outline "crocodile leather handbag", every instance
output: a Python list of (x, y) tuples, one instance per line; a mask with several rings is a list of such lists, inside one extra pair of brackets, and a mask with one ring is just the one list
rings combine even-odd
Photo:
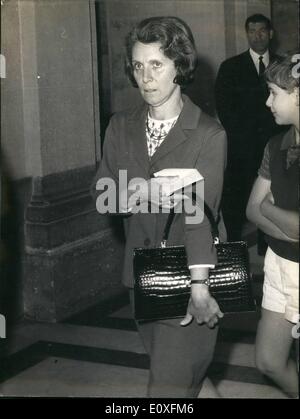
[[(164, 232), (163, 240), (160, 247), (147, 249), (143, 248), (135, 248), (133, 261), (135, 277), (134, 296), (134, 311), (136, 320), (155, 320), (181, 317), (185, 316), (190, 295), (190, 273), (187, 264), (186, 252), (184, 245), (167, 247), (166, 244), (175, 212), (171, 211)], [(256, 306), (252, 291), (252, 279), (250, 273), (248, 250), (246, 242), (242, 241), (232, 242), (219, 242), (219, 238), (217, 224), (209, 207), (204, 203), (205, 214), (209, 220), (212, 228), (212, 233), (216, 248), (218, 261), (214, 268), (209, 271), (209, 291), (218, 303), (220, 308), (223, 313), (255, 311)]]

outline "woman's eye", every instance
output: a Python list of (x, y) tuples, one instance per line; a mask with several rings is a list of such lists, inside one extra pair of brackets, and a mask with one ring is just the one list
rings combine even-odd
[(156, 62), (153, 62), (153, 67), (156, 68), (160, 68), (162, 65), (162, 63), (158, 62), (154, 61)]
[(140, 63), (135, 63), (133, 64), (134, 70), (140, 70), (142, 68), (142, 64)]

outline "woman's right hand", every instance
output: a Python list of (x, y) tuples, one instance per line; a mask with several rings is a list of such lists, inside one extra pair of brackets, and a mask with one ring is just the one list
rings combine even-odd
[(198, 324), (206, 323), (209, 328), (213, 328), (218, 322), (219, 318), (222, 318), (224, 315), (221, 311), (217, 302), (211, 295), (206, 285), (197, 285), (192, 287), (191, 295), (188, 306), (186, 316), (180, 323), (181, 326), (186, 326), (195, 318)]

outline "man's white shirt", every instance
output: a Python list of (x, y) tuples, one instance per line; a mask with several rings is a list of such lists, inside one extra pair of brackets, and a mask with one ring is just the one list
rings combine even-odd
[(268, 50), (263, 54), (258, 54), (253, 50), (250, 47), (249, 51), (252, 59), (256, 68), (258, 75), (259, 73), (259, 57), (263, 55), (263, 59), (262, 60), (266, 68), (268, 67), (270, 61), (270, 57), (269, 50)]

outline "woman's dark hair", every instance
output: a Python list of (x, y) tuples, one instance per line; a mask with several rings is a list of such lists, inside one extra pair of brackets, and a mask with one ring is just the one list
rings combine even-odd
[(170, 59), (174, 62), (177, 73), (173, 83), (183, 86), (189, 83), (193, 80), (195, 70), (197, 63), (197, 53), (193, 35), (188, 25), (178, 17), (166, 16), (164, 17), (150, 17), (136, 24), (126, 37), (126, 45), (125, 68), (126, 73), (133, 86), (137, 87), (133, 72), (132, 59), (132, 50), (135, 43), (140, 42), (145, 44), (154, 43), (160, 43), (162, 52)]
[(275, 62), (270, 65), (265, 71), (264, 76), (267, 82), (275, 84), (281, 88), (288, 91), (289, 93), (293, 91), (296, 87), (299, 87), (299, 66), (300, 54), (296, 52), (291, 52), (293, 53), (288, 53), (284, 56), (278, 57)]

